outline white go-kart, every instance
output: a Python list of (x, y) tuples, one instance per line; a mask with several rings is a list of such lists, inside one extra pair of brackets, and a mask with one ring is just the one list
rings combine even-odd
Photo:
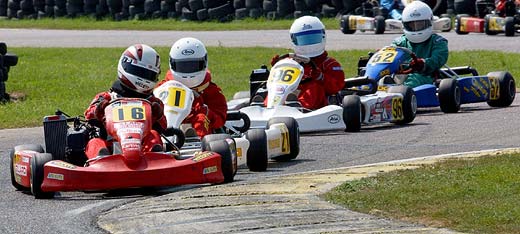
[(244, 115), (236, 111), (228, 113), (228, 119), (233, 119), (233, 122), (227, 123), (225, 127), (219, 132), (208, 135), (201, 139), (196, 136), (186, 137), (180, 127), (186, 127), (183, 123), (184, 119), (190, 114), (192, 104), (195, 97), (196, 93), (192, 90), (178, 81), (173, 80), (166, 82), (154, 90), (154, 95), (164, 102), (164, 114), (167, 120), (167, 129), (164, 140), (172, 143), (185, 153), (188, 152), (195, 152), (205, 149), (209, 142), (224, 139), (229, 143), (232, 152), (236, 153), (237, 157), (237, 165), (246, 165), (252, 171), (264, 171), (267, 169), (268, 159), (284, 161), (296, 158), (299, 153), (299, 135), (297, 123), (294, 119), (288, 118), (281, 118), (273, 119), (270, 124), (260, 128), (250, 128), (249, 119)]
[[(416, 100), (412, 89), (404, 86), (395, 87), (387, 92), (377, 92), (377, 83), (366, 77), (362, 77), (345, 80), (345, 89), (338, 95), (342, 101), (314, 110), (310, 110), (300, 107), (287, 105), (288, 96), (294, 96), (303, 77), (303, 67), (301, 63), (312, 63), (309, 58), (291, 53), (282, 56), (280, 60), (274, 65), (270, 71), (265, 67), (253, 71), (250, 78), (250, 91), (243, 91), (235, 94), (234, 99), (228, 102), (228, 108), (238, 110), (249, 117), (252, 127), (265, 126), (270, 119), (277, 117), (292, 117), (297, 120), (301, 133), (340, 130), (352, 132), (360, 131), (361, 125), (365, 125), (389, 122), (400, 124), (409, 123), (415, 118)], [(256, 97), (266, 93), (267, 99), (266, 105), (255, 105)]]

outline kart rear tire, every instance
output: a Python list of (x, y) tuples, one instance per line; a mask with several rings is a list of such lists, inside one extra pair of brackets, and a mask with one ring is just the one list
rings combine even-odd
[(403, 113), (404, 117), (402, 120), (398, 120), (393, 123), (400, 125), (410, 123), (415, 119), (417, 110), (417, 102), (415, 93), (412, 88), (411, 88), (407, 86), (402, 85), (398, 86), (392, 86), (388, 89), (388, 93), (399, 93), (403, 95)]
[(51, 154), (47, 153), (38, 153), (34, 155), (31, 161), (31, 179), (30, 177), (31, 185), (31, 192), (35, 197), (37, 199), (49, 199), (54, 197), (55, 193), (53, 192), (45, 192), (41, 190), (41, 188), (44, 178), (44, 165), (53, 159)]
[(250, 142), (249, 147), (247, 151), (246, 160), (246, 164), (250, 171), (266, 171), (268, 164), (267, 139), (266, 133), (264, 129), (249, 129), (245, 134), (245, 138)]
[(343, 120), (346, 126), (345, 131), (348, 132), (359, 132), (361, 128), (361, 121), (362, 117), (361, 106), (361, 101), (359, 96), (355, 95), (348, 95), (343, 98)]
[(385, 18), (383, 16), (379, 15), (376, 15), (374, 21), (375, 25), (375, 34), (383, 34), (385, 30)]
[(15, 150), (14, 149), (10, 149), (8, 152), (10, 159), (10, 174), (11, 180), (13, 187), (15, 187), (16, 190), (25, 191), (29, 190), (28, 188), (21, 185), (17, 183), (15, 179), (14, 164), (14, 154)]
[(26, 144), (24, 145), (19, 145), (14, 147), (14, 149), (10, 149), (8, 153), (10, 157), (10, 166), (11, 180), (12, 184), (17, 190), (26, 191), (30, 190), (30, 188), (25, 187), (17, 183), (15, 179), (14, 170), (14, 153), (19, 151), (28, 150), (33, 151), (39, 153), (44, 153), (44, 150), (42, 146), (37, 144)]
[(484, 18), (484, 32), (488, 35), (496, 35), (499, 33), (497, 32), (492, 30), (491, 31), (489, 27), (490, 22), (490, 18), (495, 15), (491, 14), (487, 14)]
[(277, 156), (272, 158), (273, 160), (278, 161), (288, 161), (294, 159), (298, 156), (300, 149), (300, 135), (298, 122), (293, 118), (291, 117), (275, 117), (273, 118), (272, 118), (268, 121), (267, 128), (269, 128), (274, 124), (281, 123), (285, 124), (288, 129), (289, 133), (289, 139), (290, 153), (286, 155)]
[(454, 22), (455, 28), (455, 32), (460, 35), (464, 35), (469, 34), (467, 33), (469, 32), (461, 31), (461, 17), (467, 17), (467, 15), (457, 15), (455, 18), (455, 24)]
[(43, 153), (45, 152), (42, 146), (37, 144), (25, 144), (23, 145), (19, 145), (14, 147), (14, 151), (16, 152), (24, 150), (28, 150), (33, 151), (39, 153)]
[(439, 85), (438, 94), (439, 101), (441, 110), (445, 113), (455, 113), (460, 110), (461, 100), (461, 91), (459, 87), (456, 79), (446, 78), (447, 79), (442, 79)]
[(500, 72), (491, 72), (486, 75), (489, 77), (498, 77), (499, 83), (499, 98), (496, 100), (491, 100), (487, 101), (488, 105), (494, 107), (506, 107), (511, 105), (515, 98), (516, 92), (516, 87), (515, 80), (509, 72), (502, 71)]
[(234, 182), (234, 177), (237, 171), (237, 161), (233, 157), (233, 155), (231, 151), (230, 146), (226, 140), (214, 140), (216, 141), (211, 141), (205, 146), (205, 150), (217, 153), (221, 156), (221, 167), (224, 178), (224, 183)]
[(505, 18), (505, 35), (508, 36), (514, 36), (515, 32), (515, 19), (516, 18), (509, 16)]
[(340, 25), (340, 29), (343, 34), (351, 34), (355, 33), (356, 30), (353, 30), (349, 28), (349, 21), (350, 15), (343, 15), (342, 17), (341, 15)]

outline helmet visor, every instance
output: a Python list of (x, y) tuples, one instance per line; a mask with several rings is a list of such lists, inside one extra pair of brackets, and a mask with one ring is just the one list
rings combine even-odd
[(182, 59), (182, 60), (170, 58), (170, 65), (172, 70), (176, 72), (183, 73), (192, 73), (201, 71), (205, 69), (206, 69), (206, 57), (203, 58), (194, 60), (190, 60)]
[(403, 22), (404, 28), (408, 31), (415, 32), (424, 30), (430, 27), (431, 27), (431, 20), (417, 20), (419, 21), (415, 21)]
[(291, 34), (291, 38), (294, 45), (299, 46), (309, 45), (321, 43), (323, 41), (325, 32), (323, 31), (325, 30), (309, 30), (311, 31), (307, 31), (296, 33)]
[(146, 80), (157, 82), (159, 73), (139, 66), (134, 65), (131, 61), (132, 60), (123, 60), (122, 65), (124, 71), (128, 73)]

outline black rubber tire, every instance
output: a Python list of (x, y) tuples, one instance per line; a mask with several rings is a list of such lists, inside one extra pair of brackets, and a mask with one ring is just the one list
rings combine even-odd
[(399, 93), (403, 95), (403, 104), (402, 102), (403, 114), (404, 118), (401, 120), (396, 121), (393, 123), (401, 125), (410, 123), (415, 119), (417, 110), (417, 102), (416, 98), (415, 93), (412, 88), (402, 85), (398, 85), (400, 86), (392, 86), (388, 89), (387, 93)]
[(263, 16), (263, 12), (262, 8), (251, 8), (253, 9), (249, 9), (249, 17), (255, 19), (259, 18)]
[(215, 141), (211, 141), (207, 144), (203, 150), (218, 153), (221, 157), (221, 166), (224, 177), (224, 183), (228, 183), (233, 181), (237, 170), (236, 160), (233, 160), (233, 158), (229, 144), (226, 140), (217, 140)]
[(486, 75), (489, 77), (498, 77), (499, 83), (499, 98), (496, 100), (491, 100), (487, 101), (488, 105), (494, 107), (506, 107), (511, 105), (515, 98), (516, 94), (516, 87), (515, 80), (509, 72), (501, 71), (499, 72), (491, 72)]
[(292, 1), (282, 0), (276, 0), (277, 2), (277, 10), (278, 14), (280, 17), (284, 17), (290, 14), (294, 11), (294, 6)]
[(22, 191), (26, 191), (30, 189), (17, 183), (15, 179), (14, 162), (14, 154), (15, 150), (14, 149), (10, 149), (8, 152), (10, 159), (10, 175), (12, 184), (16, 189)]
[(351, 34), (355, 33), (356, 30), (354, 29), (355, 30), (350, 29), (349, 25), (349, 21), (350, 15), (342, 15), (340, 21), (340, 29), (343, 34)]
[(461, 30), (461, 17), (465, 17), (467, 15), (457, 15), (455, 18), (455, 24), (454, 22), (455, 28), (455, 32), (460, 35), (464, 35), (469, 33), (468, 32), (462, 31)]
[(203, 0), (203, 4), (204, 8), (208, 9), (218, 7), (223, 5), (228, 1), (226, 0)]
[(505, 18), (505, 35), (510, 37), (514, 36), (515, 32), (515, 18), (509, 16)]
[(247, 151), (246, 160), (246, 164), (250, 171), (266, 171), (268, 165), (267, 138), (266, 133), (264, 129), (250, 129), (245, 133), (245, 137), (249, 142), (249, 147)]
[(217, 134), (211, 134), (204, 136), (201, 142), (202, 149), (204, 149), (209, 146), (209, 143), (213, 141), (224, 140), (229, 139), (233, 139), (229, 134), (225, 133), (221, 133)]
[(31, 192), (35, 197), (37, 199), (49, 199), (54, 197), (55, 193), (53, 192), (45, 192), (41, 190), (41, 186), (43, 182), (44, 178), (44, 164), (52, 160), (52, 155), (47, 153), (37, 153), (31, 160)]
[(488, 35), (497, 35), (498, 33), (498, 32), (490, 30), (489, 26), (490, 18), (491, 17), (495, 15), (489, 14), (484, 17), (484, 32)]
[(188, 9), (189, 8), (183, 7), (182, 9), (182, 13), (181, 18), (187, 20), (197, 20), (196, 12), (193, 12)]
[(204, 9), (204, 6), (202, 0), (189, 0), (188, 4), (191, 11), (196, 12), (201, 9)]
[(205, 21), (209, 19), (209, 17), (208, 10), (204, 8), (202, 9), (197, 10), (197, 19), (200, 21)]
[(232, 5), (232, 3), (227, 3), (220, 6), (213, 8), (208, 9), (208, 13), (210, 18), (213, 19), (219, 19), (226, 16), (230, 14), (234, 14), (235, 11)]
[(456, 79), (446, 78), (447, 79), (442, 79), (439, 85), (438, 92), (438, 96), (441, 110), (445, 113), (455, 113), (460, 110), (461, 100), (461, 91), (459, 87)]
[(7, 46), (5, 42), (0, 42), (0, 55), (5, 55), (7, 52)]
[(259, 8), (263, 7), (262, 6), (263, 1), (261, 0), (245, 0), (245, 7), (249, 9)]
[(249, 15), (249, 10), (245, 8), (239, 8), (241, 9), (236, 9), (235, 12), (235, 19), (243, 19), (248, 17)]
[(266, 0), (264, 0), (262, 6), (264, 12), (267, 12), (276, 11), (276, 1)]
[(383, 16), (379, 15), (377, 15), (374, 20), (375, 26), (375, 34), (383, 34), (385, 31), (385, 18)]
[(236, 9), (245, 8), (245, 0), (234, 0), (233, 3), (233, 7)]
[(300, 149), (300, 135), (298, 122), (293, 118), (291, 117), (274, 117), (269, 120), (267, 124), (267, 128), (269, 128), (274, 124), (281, 123), (285, 124), (288, 129), (289, 133), (289, 142), (290, 152), (288, 155), (284, 155), (273, 157), (272, 159), (276, 161), (288, 161), (294, 159), (298, 156)]
[(359, 132), (361, 128), (361, 119), (362, 115), (361, 110), (361, 101), (359, 96), (355, 95), (348, 95), (343, 98), (342, 107), (343, 105), (343, 120), (346, 126), (345, 131), (348, 132)]

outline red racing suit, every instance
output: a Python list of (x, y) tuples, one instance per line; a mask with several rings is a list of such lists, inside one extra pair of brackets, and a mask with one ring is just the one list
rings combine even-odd
[[(90, 122), (104, 123), (105, 114), (104, 109), (112, 99), (123, 97), (134, 98), (140, 98), (147, 99), (152, 105), (152, 119), (153, 126), (150, 134), (147, 135), (143, 140), (143, 151), (149, 151), (157, 144), (162, 146), (162, 141), (159, 132), (162, 132), (166, 127), (166, 119), (163, 114), (163, 104), (161, 100), (151, 95), (145, 95), (134, 92), (128, 89), (117, 80), (109, 91), (98, 93), (91, 102), (89, 106), (85, 111), (85, 119)], [(89, 160), (97, 156), (99, 152), (102, 148), (111, 149), (111, 142), (101, 138), (91, 138), (87, 144), (86, 149), (86, 155)]]
[[(227, 115), (227, 104), (226, 99), (221, 90), (215, 83), (211, 82), (211, 74), (209, 70), (207, 70), (204, 81), (199, 86), (192, 88), (196, 93), (195, 99), (192, 105), (192, 109), (190, 115), (185, 119), (183, 123), (189, 123), (196, 131), (198, 136), (202, 138), (206, 135), (212, 133), (217, 129), (222, 127), (225, 123)], [(158, 83), (157, 87), (169, 80), (175, 80), (175, 79), (171, 71), (169, 70), (166, 75), (164, 80)]]
[(345, 77), (344, 72), (340, 64), (336, 59), (329, 57), (327, 52), (325, 51), (320, 55), (311, 59), (317, 67), (314, 70), (310, 64), (305, 64), (304, 69), (304, 75), (298, 88), (300, 92), (297, 98), (304, 108), (315, 110), (328, 105), (328, 96), (336, 94), (344, 87), (344, 81)]

